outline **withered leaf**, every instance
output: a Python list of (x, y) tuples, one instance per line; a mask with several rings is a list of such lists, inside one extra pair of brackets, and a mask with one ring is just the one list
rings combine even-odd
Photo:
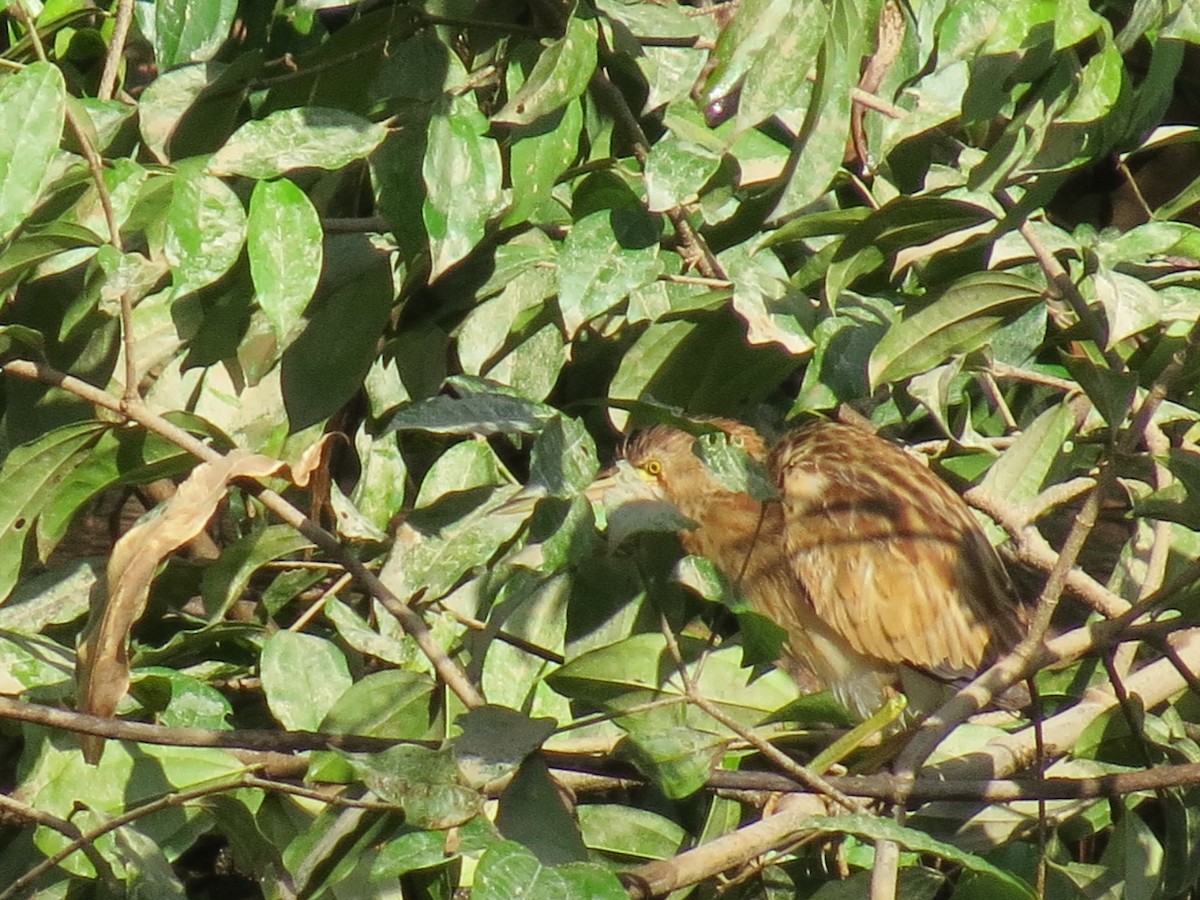
[[(199, 464), (155, 515), (139, 523), (117, 541), (108, 563), (105, 580), (97, 586), (96, 593), (103, 601), (93, 605), (90, 622), (77, 656), (78, 710), (94, 715), (111, 717), (129, 685), (128, 640), (132, 628), (144, 611), (153, 577), (163, 559), (196, 536), (205, 526), (226, 493), (230, 481), (240, 477), (259, 478), (276, 473), (283, 466), (279, 461), (243, 450), (233, 450), (217, 462)], [(103, 752), (103, 738), (85, 735), (82, 740), (85, 759), (95, 765)]]

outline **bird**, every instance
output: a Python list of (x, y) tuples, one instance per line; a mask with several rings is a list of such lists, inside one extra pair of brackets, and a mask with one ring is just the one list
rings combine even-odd
[(786, 433), (772, 448), (754, 428), (729, 419), (706, 419), (767, 470), (778, 496), (764, 501), (722, 485), (694, 450), (696, 437), (680, 428), (660, 424), (633, 434), (623, 454), (648, 488), (696, 525), (679, 533), (684, 551), (708, 557), (727, 578), (737, 584), (752, 607), (781, 626), (787, 635), (779, 662), (803, 690), (820, 681), (852, 716), (864, 720), (891, 698), (903, 692), (914, 715), (932, 711), (946, 693), (945, 685), (972, 676), (1022, 639), (1028, 623), (1027, 608), (1018, 599), (1003, 563), (963, 499), (907, 451), (861, 426), (818, 419)]

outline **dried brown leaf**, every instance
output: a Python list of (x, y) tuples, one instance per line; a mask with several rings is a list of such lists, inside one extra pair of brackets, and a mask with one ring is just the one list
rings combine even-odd
[[(192, 539), (204, 528), (227, 491), (230, 480), (243, 477), (258, 478), (273, 474), (282, 467), (279, 461), (242, 450), (233, 450), (218, 462), (199, 464), (155, 516), (139, 523), (117, 541), (108, 564), (105, 581), (106, 593), (101, 609), (93, 605), (92, 618), (78, 654), (78, 705), (81, 712), (110, 717), (129, 686), (128, 641), (131, 630), (144, 611), (152, 579), (162, 560)], [(85, 758), (91, 763), (97, 763), (103, 750), (103, 738), (85, 735), (82, 742)]]

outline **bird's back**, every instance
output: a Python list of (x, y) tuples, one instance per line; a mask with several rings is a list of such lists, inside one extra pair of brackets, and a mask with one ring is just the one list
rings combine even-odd
[(847, 705), (864, 715), (884, 700), (877, 687), (882, 672), (895, 688), (906, 667), (946, 681), (968, 677), (1016, 643), (1024, 632), (1025, 616), (997, 554), (963, 500), (931, 472), (899, 448), (865, 430), (837, 423), (812, 423), (785, 436), (773, 450), (769, 466), (780, 490), (784, 550), (811, 610), (871, 672), (869, 679), (854, 678), (855, 660), (834, 658), (814, 669), (848, 669), (846, 677), (830, 676), (830, 687)]

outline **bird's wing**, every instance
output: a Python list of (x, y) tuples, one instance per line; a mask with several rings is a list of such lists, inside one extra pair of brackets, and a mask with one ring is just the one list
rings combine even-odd
[[(946, 679), (973, 674), (983, 663), (1020, 637), (1019, 616), (1003, 566), (962, 500), (942, 482), (897, 447), (853, 428), (850, 434), (833, 434), (839, 440), (827, 447), (802, 432), (790, 444), (787, 437), (772, 459), (783, 497), (785, 544), (790, 561), (818, 617), (858, 652), (885, 663), (912, 666)], [(839, 428), (825, 423), (821, 431)]]

